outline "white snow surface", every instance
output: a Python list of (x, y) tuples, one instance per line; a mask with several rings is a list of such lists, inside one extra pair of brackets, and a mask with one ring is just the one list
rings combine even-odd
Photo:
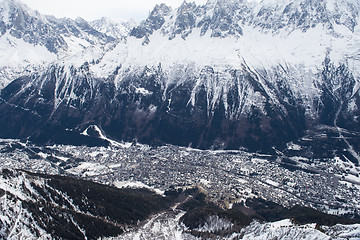
[[(180, 9), (174, 9), (169, 15), (165, 16), (165, 22), (161, 28), (149, 36), (148, 43), (144, 44), (144, 39), (137, 39), (129, 36), (126, 43), (120, 45), (111, 52), (106, 53), (110, 58), (105, 57), (100, 65), (104, 65), (105, 60), (107, 68), (96, 69), (98, 74), (104, 76), (109, 76), (109, 69), (113, 70), (121, 64), (125, 66), (156, 66), (160, 64), (167, 69), (180, 65), (197, 65), (201, 70), (203, 66), (214, 66), (221, 69), (226, 68), (240, 68), (245, 61), (251, 68), (262, 69), (268, 69), (280, 65), (286, 68), (290, 66), (302, 66), (305, 72), (317, 72), (327, 53), (334, 62), (342, 62), (347, 61), (353, 67), (358, 66), (360, 33), (360, 27), (356, 26), (353, 32), (342, 23), (348, 13), (347, 4), (352, 2), (348, 0), (340, 2), (326, 1), (329, 16), (337, 12), (345, 16), (337, 24), (332, 22), (333, 29), (329, 29), (326, 25), (318, 24), (307, 30), (283, 28), (275, 32), (267, 31), (252, 25), (240, 23), (243, 33), (241, 37), (229, 35), (225, 38), (211, 37), (210, 30), (202, 37), (199, 28), (191, 28), (191, 34), (184, 39), (178, 35), (170, 41), (168, 32), (172, 30), (175, 19)], [(243, 3), (249, 5), (252, 10), (252, 15), (256, 16), (262, 7), (269, 8), (277, 15), (275, 21), (283, 15), (284, 8), (289, 1), (269, 1), (265, 0), (253, 7), (255, 3)], [(207, 10), (202, 14), (212, 16), (215, 4), (221, 4), (216, 1), (208, 1)], [(292, 8), (300, 8), (303, 1), (294, 1)], [(236, 1), (222, 1), (222, 4), (230, 6), (235, 5)], [(108, 59), (114, 59), (118, 54), (123, 56), (116, 61), (108, 62)], [(352, 4), (356, 8), (360, 4), (353, 0)], [(103, 22), (108, 21), (103, 18)]]
[[(58, 19), (52, 16), (41, 15), (38, 11), (31, 9), (19, 0), (4, 0), (0, 2), (0, 21), (1, 25), (0, 42), (0, 90), (6, 86), (10, 82), (19, 76), (26, 75), (32, 72), (39, 72), (46, 68), (47, 65), (51, 64), (55, 61), (80, 52), (89, 47), (98, 44), (104, 44), (96, 36), (77, 28), (75, 23), (73, 22), (73, 27), (81, 33), (72, 35), (66, 31), (54, 30), (54, 25), (58, 24), (62, 27), (67, 28), (66, 24), (72, 21), (68, 18)], [(46, 47), (45, 41), (41, 41), (37, 38), (51, 37), (55, 34), (59, 34), (59, 41), (54, 45), (61, 45), (64, 47), (55, 49), (59, 51), (56, 54), (49, 51)], [(49, 29), (38, 30), (38, 29), (21, 29), (29, 26), (25, 24), (25, 20), (39, 22), (39, 24), (47, 24)], [(122, 26), (122, 30), (126, 32), (126, 27), (119, 24), (119, 28)], [(23, 30), (24, 34), (17, 33), (19, 29), (16, 28), (20, 26), (20, 32)], [(85, 21), (79, 18), (75, 21)], [(24, 17), (31, 17), (29, 20)], [(35, 40), (31, 38), (35, 35)], [(32, 34), (26, 33), (27, 32), (32, 32)]]
[(32, 16), (36, 16), (39, 19), (43, 20), (45, 19), (38, 11), (31, 9), (25, 4), (23, 3), (19, 0), (1, 0), (0, 3), (0, 20), (2, 20), (5, 24), (9, 24), (11, 19), (11, 15), (10, 13), (12, 9), (12, 8), (16, 8), (19, 7), (25, 11), (27, 13)]
[(98, 163), (83, 162), (78, 166), (74, 168), (68, 169), (67, 172), (68, 172), (75, 175), (81, 175), (82, 177), (93, 176), (101, 175), (104, 172), (106, 172), (110, 170), (105, 166)]
[(184, 232), (182, 227), (179, 224), (179, 219), (183, 216), (185, 212), (177, 211), (175, 212), (171, 212), (167, 213), (167, 212), (156, 215), (149, 220), (143, 225), (138, 227), (137, 229), (133, 229), (117, 237), (111, 238), (107, 238), (107, 240), (127, 240), (131, 239), (133, 240), (154, 239), (158, 239), (185, 240), (189, 240), (198, 239), (193, 236)]
[(289, 219), (285, 219), (287, 220), (282, 220), (277, 222), (261, 224), (257, 222), (254, 222), (247, 227), (242, 230), (242, 232), (244, 235), (242, 239), (247, 240), (252, 240), (275, 239), (293, 239), (293, 240), (297, 239), (318, 240), (327, 240), (331, 239), (329, 236), (315, 229), (315, 225), (311, 224), (298, 226), (293, 224)]
[(194, 230), (201, 232), (210, 232), (212, 233), (223, 230), (228, 230), (232, 228), (234, 224), (232, 223), (228, 220), (221, 218), (216, 215), (212, 215), (214, 216), (209, 216), (205, 223), (200, 227)]
[(321, 65), (325, 58), (326, 54), (330, 51), (330, 57), (332, 61), (339, 62), (347, 60), (353, 60), (354, 50), (360, 49), (355, 45), (360, 39), (359, 30), (354, 35), (348, 30), (339, 26), (339, 36), (335, 36), (322, 26), (318, 26), (306, 32), (296, 30), (290, 33), (284, 32), (277, 34), (265, 33), (251, 27), (244, 27), (244, 35), (240, 38), (231, 37), (223, 38), (214, 38), (207, 34), (201, 37), (198, 29), (194, 29), (191, 35), (184, 40), (179, 36), (170, 41), (158, 31), (151, 35), (149, 44), (145, 45), (142, 44), (142, 39), (129, 38), (127, 44), (126, 61), (121, 64), (133, 66), (157, 66), (160, 62), (164, 68), (169, 68), (177, 65), (194, 64), (202, 66), (213, 66), (221, 68), (240, 68), (244, 62), (253, 68), (262, 69), (270, 69), (275, 66), (282, 65), (304, 66), (305, 70), (315, 72), (320, 69)]
[(111, 144), (115, 146), (120, 146), (124, 147), (128, 146), (127, 147), (131, 146), (131, 143), (123, 143), (115, 141), (106, 137), (103, 133), (103, 132), (98, 126), (94, 125), (90, 125), (89, 127), (84, 130), (81, 134), (89, 137), (88, 130), (90, 127), (94, 128), (94, 130), (98, 133), (98, 137), (101, 139), (106, 140)]
[(323, 227), (327, 233), (328, 234), (332, 236), (338, 236), (338, 239), (343, 239), (356, 240), (360, 239), (360, 224), (356, 224), (352, 225), (347, 225), (349, 226), (341, 225), (336, 225), (332, 227)]
[(155, 192), (156, 193), (160, 195), (164, 195), (165, 192), (162, 190), (151, 187), (141, 182), (137, 181), (114, 181), (113, 183), (115, 187), (120, 188), (130, 188), (134, 189), (141, 188), (145, 188)]
[[(315, 224), (297, 225), (293, 224), (288, 218), (277, 222), (261, 223), (254, 221), (248, 226), (242, 229), (241, 232), (235, 233), (229, 236), (225, 236), (216, 239), (232, 240), (233, 239), (256, 240), (274, 239), (293, 240), (301, 240), (305, 239), (310, 240), (328, 240), (332, 239), (341, 240), (349, 239), (354, 240), (359, 239), (360, 235), (360, 227), (358, 224), (352, 225), (336, 225), (332, 227), (323, 227), (325, 233), (315, 229)], [(177, 210), (173, 212), (167, 212), (155, 215), (144, 224), (134, 229), (130, 229), (125, 234), (115, 237), (106, 239), (110, 240), (131, 239), (135, 240), (146, 239), (167, 239), (186, 240), (199, 239), (187, 233), (187, 228), (178, 220), (186, 213)], [(212, 232), (223, 229), (227, 229), (231, 227), (231, 223), (212, 215), (211, 221), (201, 228), (196, 230), (203, 232)]]
[(129, 29), (124, 25), (120, 23), (118, 23), (110, 19), (103, 17), (103, 18), (91, 22), (92, 27), (98, 31), (103, 33), (109, 36), (116, 38), (116, 39), (126, 37), (129, 33)]
[(13, 37), (9, 33), (5, 33), (4, 35), (0, 37), (0, 78), (1, 76), (0, 85), (0, 89), (7, 85), (10, 81), (19, 76), (43, 69), (46, 64), (52, 62), (58, 58), (55, 54), (51, 53), (43, 46), (37, 45), (35, 46), (20, 39)]

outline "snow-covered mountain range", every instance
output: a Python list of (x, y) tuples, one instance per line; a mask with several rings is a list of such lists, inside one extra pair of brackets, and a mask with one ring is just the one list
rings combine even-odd
[[(16, 0), (5, 0), (0, 2), (0, 46), (1, 50), (0, 61), (0, 88), (2, 88), (17, 77), (33, 71), (39, 71), (46, 65), (56, 60), (81, 51), (87, 47), (98, 44), (100, 45), (115, 41), (118, 37), (126, 35), (129, 30), (121, 24), (112, 23), (104, 19), (90, 23), (80, 18), (73, 20), (68, 18), (58, 19), (52, 16), (43, 15), (36, 11), (31, 9), (20, 1)], [(112, 27), (112, 32), (108, 33), (108, 27)]]
[[(267, 149), (273, 146), (282, 146), (287, 142), (296, 140), (315, 126), (325, 124), (339, 129), (339, 134), (345, 129), (359, 132), (359, 42), (360, 38), (359, 17), (359, 2), (351, 0), (337, 1), (298, 0), (294, 1), (263, 1), (259, 3), (250, 1), (211, 0), (203, 6), (185, 2), (177, 10), (162, 4), (156, 6), (147, 19), (131, 30), (128, 36), (115, 40), (104, 33), (115, 36), (120, 31), (122, 36), (127, 34), (124, 29), (105, 20), (89, 24), (82, 20), (57, 19), (42, 16), (27, 9), (21, 16), (37, 16), (39, 24), (33, 24), (28, 20), (22, 29), (4, 14), (3, 21), (9, 30), (5, 34), (18, 33), (19, 40), (47, 49), (50, 54), (71, 51), (67, 40), (76, 38), (73, 42), (86, 41), (81, 45), (82, 50), (42, 66), (42, 70), (34, 71), (15, 80), (1, 92), (2, 129), (0, 135), (4, 137), (29, 138), (39, 141), (52, 141), (55, 133), (66, 136), (69, 131), (80, 133), (90, 124), (99, 126), (105, 134), (114, 139), (130, 141), (134, 139), (149, 143), (168, 143), (205, 148), (232, 148)], [(26, 31), (40, 25), (46, 27), (51, 34), (36, 34), (28, 36)], [(6, 1), (8, 5), (17, 3), (20, 10), (25, 7), (15, 1)], [(359, 150), (359, 145), (350, 147)], [(96, 23), (103, 23), (103, 29)], [(18, 121), (25, 117), (28, 121)]]

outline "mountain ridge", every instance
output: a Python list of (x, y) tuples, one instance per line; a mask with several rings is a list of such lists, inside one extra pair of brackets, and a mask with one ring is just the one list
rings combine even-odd
[[(114, 43), (99, 47), (93, 46), (51, 65), (44, 71), (17, 79), (1, 92), (2, 103), (0, 107), (5, 114), (1, 122), (8, 127), (0, 132), (2, 137), (8, 137), (13, 128), (24, 130), (10, 136), (51, 142), (50, 129), (68, 129), (80, 133), (90, 125), (98, 125), (110, 138), (129, 141), (135, 139), (147, 143), (166, 143), (203, 148), (230, 148), (271, 149), (272, 145), (279, 147), (304, 135), (307, 130), (321, 123), (358, 131), (359, 99), (359, 74), (356, 44), (360, 35), (360, 29), (356, 26), (353, 31), (341, 22), (330, 27), (323, 23), (329, 21), (326, 17), (322, 20), (311, 18), (311, 13), (303, 17), (311, 21), (297, 25), (288, 20), (288, 26), (298, 28), (289, 30), (283, 26), (272, 26), (270, 33), (260, 22), (267, 18), (263, 13), (256, 24), (254, 20), (268, 3), (251, 3), (247, 9), (243, 10), (248, 1), (211, 1), (202, 6), (184, 2), (179, 8), (174, 10), (164, 4), (157, 5), (146, 20), (132, 30), (129, 36)], [(300, 0), (283, 14), (285, 19), (289, 18), (286, 14), (297, 11), (302, 2), (319, 8), (311, 11), (323, 11), (325, 2)], [(5, 119), (13, 119), (31, 113), (34, 125), (26, 126), (18, 121), (8, 124)], [(244, 17), (244, 23), (235, 20), (239, 10), (246, 15), (256, 13), (254, 17)], [(278, 11), (283, 13), (287, 5), (282, 1)], [(212, 19), (204, 29), (204, 18)], [(14, 105), (19, 115), (13, 117)], [(26, 113), (19, 109), (30, 109)], [(310, 27), (312, 21), (317, 24)], [(356, 13), (355, 6), (352, 11)]]
[[(198, 5), (184, 1), (182, 5), (178, 8), (174, 10), (164, 4), (156, 6), (147, 19), (137, 27), (132, 30), (130, 34), (138, 38), (147, 37), (155, 30), (161, 29), (162, 33), (172, 39), (179, 33), (183, 39), (195, 28), (201, 29), (200, 36), (204, 35), (211, 29), (211, 37), (225, 37), (229, 35), (240, 37), (243, 35), (242, 27), (249, 26), (276, 33), (285, 29), (288, 33), (300, 28), (304, 32), (320, 24), (331, 30), (337, 25), (342, 25), (353, 32), (359, 21), (359, 11), (360, 7), (358, 2), (350, 0), (345, 0), (340, 3), (332, 0), (324, 1), (311, 1), (307, 0), (287, 1), (273, 2), (275, 1), (262, 1), (258, 3), (251, 1), (215, 0), (217, 1), (209, 1), (204, 5)], [(164, 18), (169, 18), (167, 24), (163, 25), (165, 22)]]
[[(81, 18), (73, 20), (69, 18), (63, 18), (59, 19), (49, 15), (43, 15), (36, 11), (31, 9), (20, 1), (16, 0), (5, 0), (0, 3), (0, 48), (3, 52), (0, 56), (1, 67), (0, 68), (0, 88), (4, 87), (15, 78), (31, 72), (43, 70), (43, 66), (49, 64), (55, 61), (82, 51), (87, 47), (94, 45), (104, 45), (116, 41), (117, 37), (107, 35), (93, 28), (90, 23)], [(126, 28), (122, 26), (124, 32)]]

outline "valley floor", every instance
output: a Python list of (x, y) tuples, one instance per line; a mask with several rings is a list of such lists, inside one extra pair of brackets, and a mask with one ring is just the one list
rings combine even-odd
[[(311, 207), (329, 214), (352, 216), (359, 216), (360, 200), (360, 189), (359, 166), (349, 160), (345, 161), (343, 155), (319, 158), (314, 150), (312, 157), (308, 157), (310, 141), (319, 140), (324, 135), (312, 133), (297, 143), (289, 143), (287, 149), (281, 150), (274, 149), (274, 154), (251, 153), (246, 151), (207, 151), (168, 145), (159, 147), (151, 147), (146, 145), (114, 142), (108, 147), (95, 147), (60, 145), (40, 146), (15, 140), (0, 140), (0, 169), (21, 169), (39, 173), (69, 176), (92, 181), (119, 188), (147, 188), (162, 195), (168, 189), (199, 187), (210, 201), (225, 209), (232, 209), (245, 203), (247, 199), (260, 198), (287, 207), (298, 205)], [(255, 221), (227, 239), (264, 239), (273, 238), (286, 239), (290, 236), (295, 236), (299, 239), (360, 239), (360, 225), (336, 225), (332, 227), (321, 227), (321, 232), (312, 224), (298, 225), (288, 220), (264, 223)], [(174, 209), (154, 216), (145, 223), (135, 228), (131, 228), (115, 239), (193, 239), (194, 237), (179, 220), (184, 214), (184, 210)], [(13, 214), (4, 217), (12, 217), (16, 219), (16, 213), (23, 212), (15, 201)], [(1, 205), (5, 205), (6, 199), (2, 193), (6, 188), (5, 184), (0, 184)], [(13, 229), (21, 227), (14, 222)], [(0, 230), (9, 232), (9, 228)]]

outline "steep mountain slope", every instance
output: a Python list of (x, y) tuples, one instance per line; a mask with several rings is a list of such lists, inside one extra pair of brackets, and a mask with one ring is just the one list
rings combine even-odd
[(19, 76), (33, 70), (37, 71), (45, 64), (57, 59), (80, 51), (86, 47), (97, 44), (104, 44), (115, 40), (115, 38), (107, 35), (94, 29), (89, 23), (80, 18), (74, 20), (65, 18), (63, 19), (58, 19), (52, 16), (45, 16), (29, 8), (24, 4), (17, 0), (5, 0), (0, 2), (0, 48), (2, 49), (0, 57), (0, 78), (0, 88), (3, 88), (9, 81), (13, 80), (15, 76)]
[(0, 238), (7, 239), (96, 239), (107, 237), (111, 239), (152, 239), (156, 238), (163, 239), (232, 239), (242, 237), (246, 239), (268, 239), (272, 237), (299, 239), (330, 239), (330, 236), (337, 239), (344, 239), (349, 237), (358, 238), (359, 234), (359, 219), (351, 219), (322, 213), (309, 208), (297, 206), (288, 209), (274, 203), (255, 198), (246, 200), (246, 205), (240, 204), (232, 209), (223, 209), (206, 200), (204, 194), (195, 189), (181, 190), (170, 190), (166, 192), (166, 196), (160, 196), (149, 190), (145, 189), (116, 188), (67, 176), (61, 176), (41, 174), (18, 170), (1, 169), (0, 180)]
[(1, 212), (0, 221), (0, 237), (6, 239), (96, 239), (100, 237), (115, 236), (124, 232), (126, 228), (136, 225), (140, 221), (144, 220), (154, 213), (167, 209), (170, 205), (169, 200), (146, 189), (120, 189), (73, 178), (29, 173), (21, 171), (2, 169), (0, 176), (0, 208)]
[[(219, 0), (208, 2), (204, 7), (184, 2), (179, 8), (174, 10), (164, 4), (156, 6), (145, 21), (131, 31), (129, 37), (116, 44), (102, 48), (92, 47), (52, 65), (44, 71), (19, 78), (2, 91), (0, 108), (3, 113), (0, 122), (4, 127), (0, 132), (1, 137), (28, 138), (43, 142), (52, 141), (60, 135), (80, 133), (90, 125), (98, 125), (106, 135), (116, 139), (131, 140), (135, 139), (149, 143), (167, 143), (204, 148), (248, 148), (252, 150), (269, 149), (274, 146), (281, 147), (286, 143), (297, 139), (315, 126), (324, 124), (338, 128), (340, 136), (343, 129), (359, 132), (359, 75), (358, 60), (360, 34), (359, 21), (359, 2), (350, 0), (341, 3), (330, 1), (282, 1), (275, 3), (269, 0), (258, 3), (242, 1)], [(348, 142), (356, 160), (359, 146)]]
[(56, 54), (50, 52), (43, 46), (39, 45), (35, 46), (22, 40), (12, 36), (8, 33), (6, 33), (0, 37), (0, 79), (0, 89), (4, 88), (9, 82), (15, 79), (15, 78), (24, 74), (28, 74), (31, 72), (41, 71), (47, 63), (51, 62), (57, 59)]

